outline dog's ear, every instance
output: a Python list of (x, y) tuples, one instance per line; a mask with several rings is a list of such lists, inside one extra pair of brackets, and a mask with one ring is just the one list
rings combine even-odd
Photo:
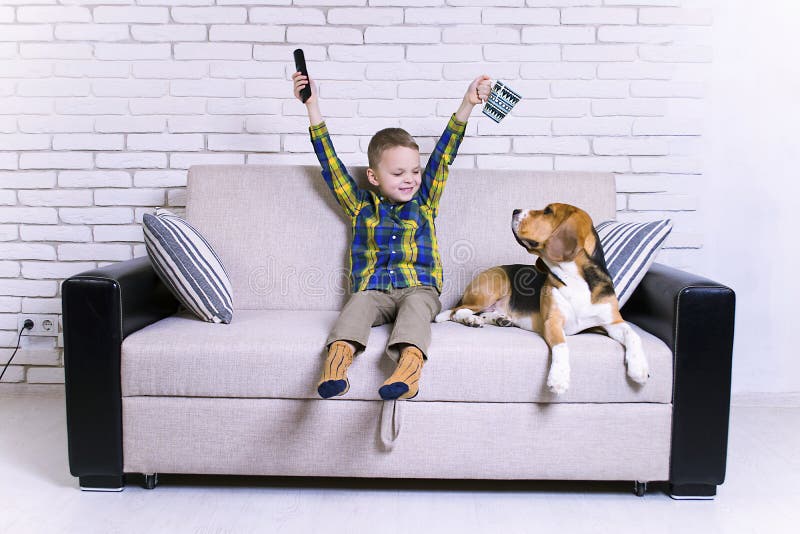
[(578, 225), (573, 215), (570, 215), (545, 242), (543, 250), (549, 259), (556, 262), (563, 262), (572, 261), (583, 246), (583, 243), (579, 236)]

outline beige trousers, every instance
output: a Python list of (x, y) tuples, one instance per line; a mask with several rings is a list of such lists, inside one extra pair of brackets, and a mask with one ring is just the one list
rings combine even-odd
[(407, 344), (414, 345), (420, 349), (426, 360), (431, 338), (431, 323), (442, 307), (437, 289), (432, 286), (414, 286), (402, 288), (392, 288), (388, 290), (366, 290), (353, 293), (343, 308), (326, 341), (326, 350), (334, 341), (341, 340), (349, 341), (356, 346), (356, 353), (363, 351), (366, 347), (371, 327), (394, 321), (394, 326), (387, 344), (386, 353), (393, 361), (398, 362), (401, 350)]

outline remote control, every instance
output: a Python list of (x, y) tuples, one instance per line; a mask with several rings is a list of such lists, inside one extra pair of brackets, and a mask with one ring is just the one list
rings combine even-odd
[[(301, 72), (304, 76), (308, 77), (308, 74), (303, 50), (299, 48), (294, 50), (294, 56), (296, 71)], [(310, 80), (306, 80), (309, 82), (307, 84), (300, 92), (301, 99), (304, 104), (311, 95), (311, 89)]]

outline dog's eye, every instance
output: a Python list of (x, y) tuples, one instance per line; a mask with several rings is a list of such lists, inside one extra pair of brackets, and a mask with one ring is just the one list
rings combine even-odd
[(543, 210), (543, 214), (548, 215), (553, 213), (553, 212), (550, 206), (548, 206)]

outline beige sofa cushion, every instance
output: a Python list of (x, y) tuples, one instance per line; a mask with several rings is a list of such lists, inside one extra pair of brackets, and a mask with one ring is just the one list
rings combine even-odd
[[(173, 396), (319, 399), (316, 388), (324, 356), (324, 342), (337, 316), (333, 311), (235, 310), (231, 324), (204, 323), (185, 312), (163, 319), (132, 334), (122, 342), (122, 396), (154, 395)], [(522, 402), (632, 402), (670, 403), (672, 394), (672, 354), (663, 342), (635, 326), (650, 364), (651, 378), (643, 388), (626, 378), (623, 347), (604, 334), (582, 334), (567, 337), (571, 352), (571, 388), (561, 397), (550, 393), (545, 385), (549, 363), (548, 348), (539, 335), (516, 328), (485, 327), (471, 328), (455, 323), (432, 323), (432, 339), (417, 401)], [(348, 374), (352, 386), (344, 399), (379, 400), (378, 389), (395, 366), (383, 353), (390, 330), (390, 324), (373, 328), (367, 350), (357, 357)]]
[[(340, 310), (348, 296), (350, 224), (325, 184), (319, 166), (215, 165), (191, 167), (188, 177), (186, 219), (206, 237), (228, 270), (233, 288), (233, 301), (235, 309)], [(584, 208), (596, 223), (616, 217), (615, 175), (608, 173), (467, 169), (453, 168), (450, 172), (435, 224), (444, 274), (442, 301), (445, 309), (453, 306), (473, 276), (483, 269), (507, 263), (532, 263), (536, 260), (516, 242), (510, 229), (512, 209), (541, 208), (551, 202), (565, 202)], [(354, 166), (349, 169), (362, 187), (367, 187), (364, 167)]]

